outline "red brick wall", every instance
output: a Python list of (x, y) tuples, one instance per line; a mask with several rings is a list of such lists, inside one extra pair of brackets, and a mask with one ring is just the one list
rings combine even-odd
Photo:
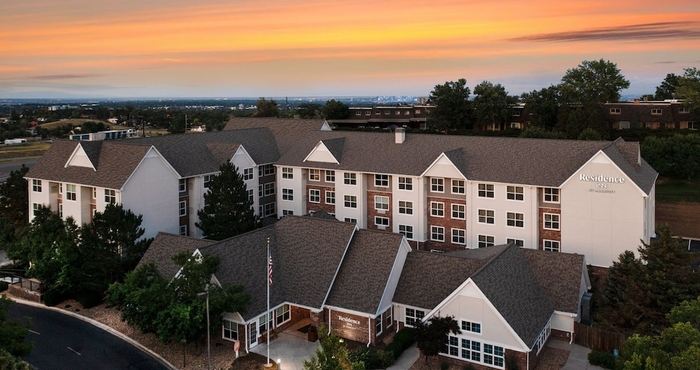
[[(548, 240), (561, 241), (561, 230), (546, 230), (544, 228), (544, 213), (559, 214), (560, 216), (560, 229), (561, 229), (561, 224), (563, 221), (561, 218), (561, 210), (556, 208), (550, 208), (541, 207), (539, 210), (539, 244), (538, 249), (543, 250), (543, 240)], [(560, 244), (560, 248), (562, 247)]]
[[(381, 230), (378, 226), (375, 225), (375, 216), (377, 216), (389, 218), (389, 225), (385, 228), (383, 230), (392, 230), (392, 216), (391, 218), (392, 210), (392, 196), (391, 192), (373, 191), (367, 191), (367, 197), (366, 201), (367, 207), (367, 229)], [(389, 198), (389, 209), (385, 210), (379, 211), (375, 209), (375, 196), (385, 196)]]
[[(486, 365), (463, 360), (456, 358), (441, 355), (436, 358), (434, 357), (429, 358), (429, 363), (433, 364), (432, 368), (437, 368), (444, 362), (455, 365), (459, 368), (462, 368), (468, 366), (476, 370), (492, 370), (495, 368)], [(528, 354), (523, 352), (518, 352), (506, 349), (505, 354), (506, 358), (515, 357), (517, 363), (518, 369), (527, 370), (527, 358)], [(534, 369), (536, 364), (533, 364), (533, 359), (537, 362), (537, 358), (530, 352), (531, 356), (530, 361), (530, 369)], [(425, 356), (421, 351), (420, 361), (425, 361)]]
[(557, 340), (565, 341), (568, 342), (570, 341), (571, 333), (554, 329), (551, 330), (550, 338)]
[[(335, 214), (335, 204), (326, 204), (325, 191), (334, 191), (334, 187), (329, 186), (307, 185), (305, 197), (306, 197), (306, 213), (324, 210), (326, 212)], [(320, 191), (320, 203), (312, 203), (308, 200), (310, 199), (309, 194), (309, 189), (315, 189)], [(339, 202), (338, 194), (336, 194), (336, 204)], [(339, 200), (342, 201), (342, 199)]]
[[(448, 198), (428, 197), (427, 200), (427, 220), (428, 226), (427, 231), (428, 233), (424, 248), (421, 249), (429, 250), (434, 249), (446, 251), (451, 251), (463, 249), (467, 246), (466, 245), (458, 244), (453, 244), (451, 241), (451, 228), (467, 229), (466, 224), (466, 205), (465, 208), (465, 219), (454, 219), (451, 217), (452, 213), (451, 204), (467, 204), (462, 200), (457, 200)], [(443, 242), (431, 241), (430, 226), (442, 226), (445, 230), (445, 241)], [(440, 217), (432, 216), (430, 206), (431, 202), (440, 202), (444, 203), (444, 217)], [(465, 239), (468, 237), (465, 234)]]
[[(369, 325), (372, 324), (372, 331), (374, 331), (374, 320), (370, 320), (369, 318), (355, 315), (339, 311), (332, 311), (329, 318), (333, 332), (340, 337), (350, 340), (362, 343), (367, 343), (369, 338)], [(342, 320), (338, 317), (345, 318)]]

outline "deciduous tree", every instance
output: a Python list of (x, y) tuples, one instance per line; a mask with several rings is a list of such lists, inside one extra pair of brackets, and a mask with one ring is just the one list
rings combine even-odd
[(621, 73), (616, 64), (605, 60), (601, 59), (592, 61), (583, 61), (578, 67), (568, 70), (562, 78), (559, 88), (562, 96), (566, 102), (573, 103), (598, 103), (615, 102), (619, 101), (621, 90), (628, 88), (631, 84)]
[(349, 107), (342, 102), (332, 99), (327, 101), (322, 111), (325, 119), (344, 119), (349, 117), (350, 115)]
[(416, 321), (416, 337), (417, 347), (424, 353), (426, 364), (429, 356), (436, 356), (441, 352), (446, 352), (448, 337), (449, 333), (456, 334), (460, 334), (461, 330), (457, 321), (452, 316), (438, 317), (431, 317), (428, 325), (422, 321)]
[(427, 123), (432, 129), (440, 131), (446, 131), (454, 129), (467, 128), (471, 128), (471, 114), (470, 89), (466, 86), (467, 80), (463, 78), (456, 81), (449, 81), (442, 85), (436, 85), (429, 95), (429, 103), (435, 105), (430, 110), (427, 117)]
[(531, 123), (535, 126), (539, 127), (545, 130), (552, 130), (555, 126), (557, 122), (560, 104), (560, 96), (558, 86), (552, 86), (538, 90), (533, 90), (532, 92), (522, 94), (521, 99), (525, 104), (528, 111), (531, 115)]
[(17, 242), (22, 230), (29, 224), (28, 217), (28, 185), (27, 181), (24, 177), (30, 168), (23, 165), (20, 169), (12, 171), (6, 181), (0, 185), (0, 244), (4, 246), (8, 246)]
[[(12, 300), (3, 296), (0, 296), (0, 358), (4, 357), (1, 351), (5, 351), (14, 357), (24, 357), (30, 354), (34, 344), (25, 340), (29, 329), (29, 323), (11, 322), (8, 321), (7, 313), (11, 304), (13, 304)], [(0, 368), (5, 369), (1, 365)]]
[(657, 86), (654, 96), (653, 95), (654, 100), (658, 100), (673, 99), (675, 95), (677, 87), (679, 86), (679, 76), (673, 73), (668, 73), (659, 86)]
[(209, 189), (204, 196), (205, 206), (198, 213), (199, 221), (195, 225), (202, 230), (204, 238), (215, 240), (222, 240), (258, 228), (258, 218), (253, 209), (253, 203), (249, 198), (243, 177), (232, 163), (226, 162), (220, 166), (220, 172), (209, 181)]
[(319, 104), (315, 103), (301, 103), (297, 108), (297, 113), (300, 118), (306, 119), (310, 119), (321, 118), (323, 114), (323, 106)]
[(257, 117), (277, 117), (279, 114), (279, 110), (278, 105), (273, 99), (267, 100), (263, 97), (258, 99), (258, 100), (256, 105), (257, 109), (256, 113), (252, 116)]
[(685, 68), (683, 76), (679, 77), (679, 84), (676, 90), (676, 97), (684, 100), (684, 105), (689, 108), (690, 112), (694, 115), (695, 118), (700, 118), (700, 71), (696, 68)]
[(495, 85), (488, 81), (484, 81), (475, 87), (474, 90), (475, 97), (472, 103), (476, 120), (479, 125), (483, 128), (491, 127), (493, 130), (505, 128), (503, 126), (507, 123), (510, 116), (509, 111), (510, 100), (507, 92), (503, 86), (499, 84)]

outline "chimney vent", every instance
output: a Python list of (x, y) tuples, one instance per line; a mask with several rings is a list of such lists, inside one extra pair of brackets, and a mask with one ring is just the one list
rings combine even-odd
[(398, 144), (402, 144), (405, 140), (406, 135), (405, 130), (405, 129), (401, 127), (397, 127), (395, 130), (395, 143)]

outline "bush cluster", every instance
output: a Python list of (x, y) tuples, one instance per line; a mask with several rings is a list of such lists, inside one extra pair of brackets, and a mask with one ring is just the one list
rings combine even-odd
[(415, 330), (411, 328), (404, 327), (396, 333), (394, 337), (392, 342), (384, 349), (388, 352), (393, 353), (394, 360), (398, 358), (402, 353), (414, 343), (415, 339)]
[(589, 363), (593, 365), (599, 366), (608, 369), (616, 369), (616, 358), (612, 353), (603, 351), (594, 350), (589, 353), (588, 358)]

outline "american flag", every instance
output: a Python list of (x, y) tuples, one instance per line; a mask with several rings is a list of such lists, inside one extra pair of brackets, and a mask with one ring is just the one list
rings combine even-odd
[(271, 256), (269, 257), (268, 272), (268, 284), (271, 285), (272, 285), (273, 273), (273, 262)]

